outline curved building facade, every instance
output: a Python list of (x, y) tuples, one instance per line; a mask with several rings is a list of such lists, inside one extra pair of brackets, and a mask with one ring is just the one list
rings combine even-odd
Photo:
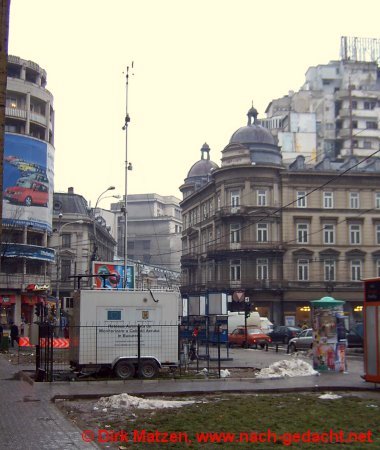
[(34, 305), (39, 302), (45, 302), (50, 288), (49, 268), (55, 257), (54, 250), (47, 247), (48, 237), (52, 231), (52, 209), (54, 185), (54, 119), (53, 96), (46, 88), (46, 72), (37, 63), (8, 55), (5, 125), (3, 187), (3, 202), (0, 286), (0, 319), (3, 326), (13, 321), (20, 326), (22, 322), (31, 323), (33, 319)]
[[(181, 291), (184, 297), (197, 299), (213, 293), (226, 293), (231, 311), (242, 311), (247, 306), (235, 299), (248, 299), (250, 311), (256, 310), (277, 324), (296, 325), (311, 322), (310, 301), (329, 295), (345, 300), (344, 311), (351, 322), (362, 320), (362, 279), (380, 276), (380, 159), (375, 157), (360, 162), (359, 157), (333, 160), (325, 158), (317, 164), (308, 164), (302, 154), (290, 163), (283, 162), (280, 147), (276, 145), (269, 132), (257, 123), (257, 111), (252, 107), (248, 114), (248, 124), (236, 130), (222, 152), (221, 167), (198, 173), (198, 168), (203, 166), (202, 160), (193, 165), (182, 187), (183, 199), (181, 203), (183, 224), (181, 265), (182, 273)], [(201, 178), (193, 180), (194, 173), (208, 182), (201, 184)]]

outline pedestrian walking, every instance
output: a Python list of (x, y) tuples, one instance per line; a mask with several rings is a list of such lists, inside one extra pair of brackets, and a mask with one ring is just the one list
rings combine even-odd
[(17, 345), (19, 342), (19, 330), (17, 325), (12, 322), (11, 325), (10, 331), (11, 343), (11, 347), (14, 347), (14, 342), (16, 341)]

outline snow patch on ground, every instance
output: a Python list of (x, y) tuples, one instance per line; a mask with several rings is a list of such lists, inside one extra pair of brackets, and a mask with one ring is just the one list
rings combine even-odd
[(266, 379), (267, 378), (280, 378), (302, 376), (318, 375), (318, 372), (314, 370), (312, 366), (308, 363), (300, 359), (294, 359), (292, 360), (282, 360), (271, 364), (268, 368), (264, 368), (257, 374), (256, 378)]
[(324, 399), (333, 400), (337, 399), (342, 398), (342, 396), (334, 394), (328, 393), (324, 394), (323, 394), (318, 397), (320, 399)]
[(101, 397), (94, 408), (95, 409), (102, 408), (104, 411), (104, 408), (125, 409), (131, 408), (146, 409), (169, 408), (175, 408), (180, 407), (192, 404), (196, 401), (175, 401), (169, 400), (147, 399), (137, 397), (129, 395), (126, 393), (122, 393), (122, 394), (110, 396), (111, 397)]

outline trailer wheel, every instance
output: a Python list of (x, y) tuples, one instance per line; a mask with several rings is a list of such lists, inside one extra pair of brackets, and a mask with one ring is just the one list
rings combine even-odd
[(145, 361), (140, 364), (139, 373), (140, 376), (144, 378), (149, 378), (147, 379), (153, 378), (157, 375), (158, 371), (158, 367), (156, 363), (152, 361)]
[(133, 364), (127, 361), (121, 361), (119, 362), (118, 362), (114, 370), (116, 375), (120, 378), (122, 379), (126, 379), (131, 378), (134, 376), (135, 372), (135, 368)]

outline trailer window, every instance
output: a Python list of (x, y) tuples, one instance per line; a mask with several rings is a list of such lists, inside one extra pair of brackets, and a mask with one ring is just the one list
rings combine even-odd
[(107, 320), (112, 321), (121, 320), (121, 310), (111, 310), (107, 311)]

